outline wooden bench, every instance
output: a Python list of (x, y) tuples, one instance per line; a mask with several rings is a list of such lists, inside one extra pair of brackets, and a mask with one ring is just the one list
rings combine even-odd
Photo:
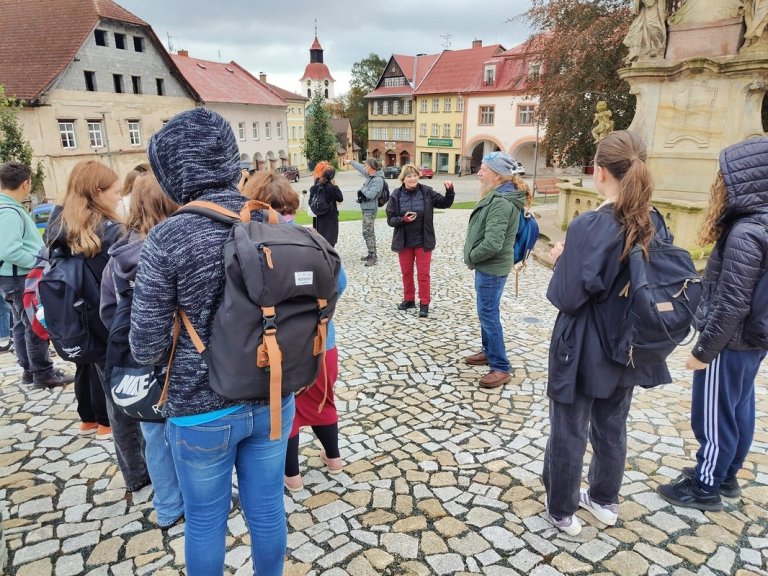
[(537, 196), (542, 196), (546, 199), (550, 196), (554, 196), (559, 195), (559, 189), (557, 188), (558, 178), (536, 178), (534, 185), (534, 198)]

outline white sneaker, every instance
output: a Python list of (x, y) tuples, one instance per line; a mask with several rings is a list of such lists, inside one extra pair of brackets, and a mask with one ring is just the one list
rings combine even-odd
[(557, 519), (550, 515), (549, 518), (553, 525), (560, 530), (571, 536), (575, 536), (579, 535), (582, 529), (582, 526), (575, 515), (569, 516), (562, 519)]
[(605, 524), (611, 526), (616, 524), (618, 517), (618, 504), (613, 504), (603, 505), (593, 502), (590, 497), (587, 489), (580, 489), (580, 497), (579, 506), (589, 511), (596, 519)]

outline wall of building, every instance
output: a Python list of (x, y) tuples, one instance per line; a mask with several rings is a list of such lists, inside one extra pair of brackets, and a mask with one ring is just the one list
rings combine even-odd
[[(433, 95), (418, 95), (414, 104), (415, 110), (416, 153), (415, 162), (416, 166), (428, 166), (436, 172), (440, 171), (456, 175), (462, 150), (462, 144), (465, 132), (464, 121), (464, 112), (457, 111), (458, 103), (458, 94), (435, 94)], [(433, 102), (437, 98), (439, 111), (433, 113)], [(433, 123), (438, 125), (437, 135), (433, 135), (432, 128)], [(457, 124), (461, 126), (461, 136), (456, 136)], [(446, 111), (445, 102), (447, 98), (450, 102), (450, 110)], [(426, 135), (422, 137), (422, 124), (426, 124)], [(445, 123), (449, 125), (449, 132), (447, 137), (444, 128)], [(426, 112), (422, 112), (422, 101), (426, 101)]]
[(288, 148), (290, 163), (295, 166), (300, 170), (307, 170), (307, 161), (303, 151), (303, 147), (305, 124), (305, 110), (307, 102), (300, 100), (293, 100), (286, 98), (287, 104), (288, 144)]
[[(230, 122), (236, 138), (242, 159), (246, 161), (252, 162), (254, 168), (260, 169), (269, 168), (273, 169), (285, 164), (289, 164), (288, 131), (287, 115), (285, 106), (266, 106), (242, 104), (232, 104), (210, 103), (208, 107), (220, 114)], [(258, 123), (258, 138), (254, 138), (253, 123)], [(244, 125), (244, 134), (242, 139), (239, 131), (239, 125), (242, 121)], [(267, 123), (270, 123), (270, 134), (267, 138)], [(261, 165), (256, 166), (258, 160), (263, 161)], [(278, 124), (281, 128), (278, 136)]]

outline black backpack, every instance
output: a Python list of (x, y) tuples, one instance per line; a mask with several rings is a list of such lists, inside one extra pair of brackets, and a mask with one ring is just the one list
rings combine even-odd
[(312, 211), (316, 216), (323, 216), (327, 214), (331, 211), (331, 204), (328, 199), (324, 186), (320, 184), (315, 184), (310, 190), (310, 195), (309, 204)]
[(109, 388), (116, 407), (129, 417), (145, 421), (164, 421), (160, 408), (163, 385), (168, 367), (141, 365), (135, 360), (131, 352), (129, 342), (130, 320), (133, 295), (133, 289), (127, 280), (115, 275), (114, 280), (118, 301), (109, 332), (106, 351), (105, 379)]
[(389, 200), (390, 196), (390, 192), (388, 184), (385, 178), (382, 177), (383, 183), (382, 191), (380, 193), (377, 197), (377, 203), (378, 207), (382, 207), (386, 206)]
[(105, 229), (101, 239), (105, 247), (97, 257), (88, 259), (81, 254), (71, 254), (66, 247), (55, 245), (49, 250), (48, 259), (50, 266), (40, 279), (37, 287), (45, 318), (45, 326), (56, 351), (63, 360), (79, 364), (88, 364), (105, 361), (108, 332), (99, 315), (101, 277), (107, 262), (106, 248), (120, 232), (121, 226), (110, 222)]
[[(239, 216), (211, 202), (194, 201), (185, 205), (175, 213), (194, 213), (231, 225), (231, 231), (223, 247), (225, 278), (221, 302), (214, 316), (211, 338), (206, 348), (184, 310), (179, 309), (179, 315), (195, 346), (209, 367), (209, 386), (222, 397), (233, 400), (269, 399), (272, 439), (279, 439), (281, 432), (281, 398), (312, 385), (324, 360), (328, 321), (332, 317), (338, 296), (338, 281), (341, 265), (339, 256), (326, 240), (312, 229), (289, 223), (277, 223), (277, 213), (261, 202), (249, 201)], [(250, 220), (250, 208), (269, 208), (269, 224)]]
[(664, 238), (656, 234), (649, 247), (649, 257), (647, 261), (639, 244), (630, 249), (628, 260), (629, 281), (619, 293), (619, 297), (626, 297), (627, 301), (622, 320), (615, 330), (618, 338), (609, 353), (614, 361), (630, 366), (662, 363), (684, 341), (691, 331), (695, 312), (702, 293), (701, 279), (696, 270), (689, 252), (672, 244), (671, 237), (664, 223)]

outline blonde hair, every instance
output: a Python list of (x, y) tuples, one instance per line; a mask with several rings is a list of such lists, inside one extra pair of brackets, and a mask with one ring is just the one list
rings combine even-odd
[(401, 171), (398, 178), (402, 182), (404, 182), (405, 177), (409, 176), (414, 174), (421, 177), (421, 171), (413, 164), (407, 164), (402, 166)]
[(727, 189), (721, 172), (719, 170), (710, 190), (710, 199), (706, 216), (698, 235), (698, 245), (703, 246), (716, 242), (722, 234), (724, 226), (719, 222), (727, 206)]
[(103, 203), (102, 192), (118, 181), (118, 176), (113, 170), (96, 160), (78, 162), (73, 169), (69, 177), (66, 191), (62, 201), (61, 221), (66, 230), (68, 247), (73, 254), (81, 253), (88, 258), (97, 256), (101, 250), (101, 239), (99, 235), (102, 223), (106, 220), (118, 221), (115, 207)]
[(284, 215), (295, 214), (298, 208), (300, 203), (298, 195), (289, 184), (284, 175), (271, 172), (258, 172), (247, 181), (242, 192), (244, 196), (267, 203), (275, 210)]
[(132, 199), (128, 216), (125, 223), (126, 231), (134, 231), (142, 237), (146, 237), (152, 227), (169, 217), (179, 206), (163, 192), (154, 174), (150, 173), (142, 173), (137, 176), (133, 185)]
[(606, 170), (618, 181), (619, 189), (614, 205), (614, 213), (624, 230), (625, 242), (621, 260), (625, 260), (634, 245), (639, 244), (647, 259), (649, 245), (656, 232), (655, 227), (650, 217), (652, 191), (654, 186), (652, 176), (646, 163), (647, 154), (645, 145), (637, 133), (627, 131), (616, 131), (609, 134), (599, 143), (595, 157), (594, 164)]

